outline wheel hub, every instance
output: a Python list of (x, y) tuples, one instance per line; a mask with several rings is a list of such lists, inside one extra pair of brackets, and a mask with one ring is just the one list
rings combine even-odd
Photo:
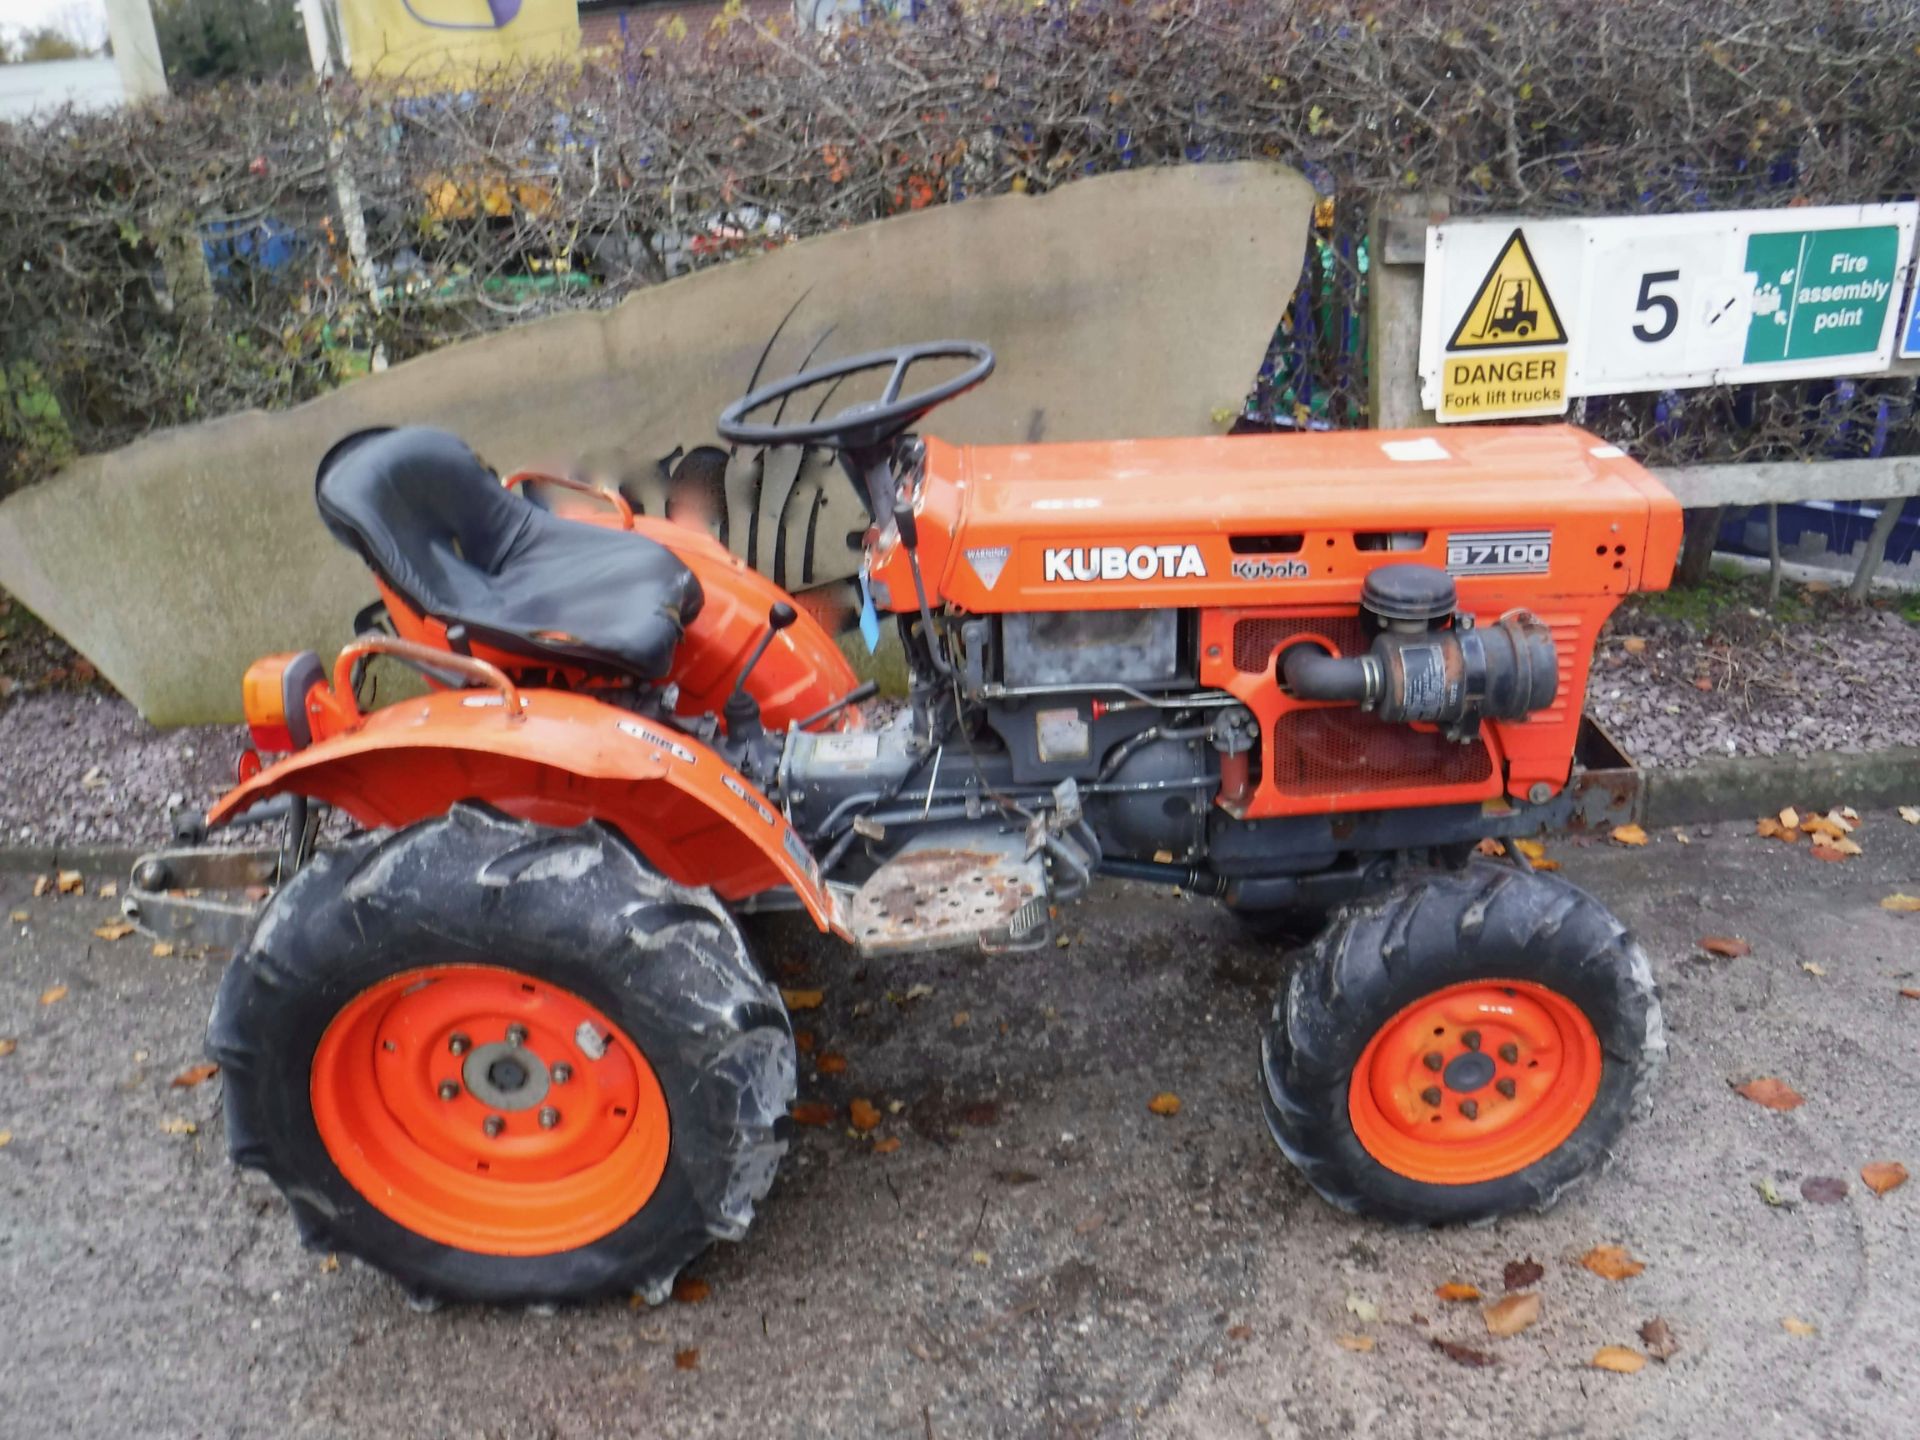
[(1445, 1064), (1442, 1075), (1445, 1088), (1458, 1093), (1467, 1094), (1483, 1088), (1494, 1079), (1495, 1065), (1492, 1058), (1481, 1052), (1468, 1052), (1459, 1055)]
[(551, 1072), (540, 1056), (531, 1050), (507, 1041), (476, 1045), (467, 1055), (461, 1068), (461, 1077), (466, 1089), (481, 1103), (496, 1110), (517, 1111), (533, 1108), (545, 1098), (551, 1082)]

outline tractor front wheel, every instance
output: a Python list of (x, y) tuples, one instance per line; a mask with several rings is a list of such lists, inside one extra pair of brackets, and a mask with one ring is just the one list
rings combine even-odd
[(1432, 875), (1340, 912), (1314, 943), (1275, 1010), (1263, 1047), (1266, 1113), (1275, 1140), (1316, 1191), (1341, 1208), (1400, 1223), (1472, 1222), (1551, 1205), (1565, 1188), (1608, 1159), (1628, 1118), (1644, 1111), (1666, 1047), (1663, 1020), (1647, 957), (1616, 919), (1591, 897), (1555, 877), (1476, 863), (1457, 873)]
[(318, 857), (277, 894), (224, 978), (210, 1023), (208, 1052), (224, 1069), (230, 1147), (237, 1165), (262, 1170), (282, 1189), (308, 1246), (353, 1255), (394, 1276), (419, 1299), (544, 1303), (629, 1293), (663, 1299), (679, 1269), (715, 1239), (741, 1239), (786, 1146), (775, 1134), (795, 1090), (791, 1032), (778, 994), (757, 972), (733, 923), (713, 897), (665, 881), (618, 834), (598, 824), (565, 831), (522, 823), (471, 805), (390, 835), (363, 837)]

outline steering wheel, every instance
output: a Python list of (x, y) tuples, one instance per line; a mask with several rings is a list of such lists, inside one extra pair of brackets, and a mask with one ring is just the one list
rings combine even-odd
[[(981, 384), (993, 371), (996, 357), (987, 345), (968, 341), (938, 341), (897, 346), (815, 366), (757, 389), (726, 407), (715, 424), (719, 437), (734, 443), (772, 446), (810, 444), (856, 453), (882, 447), (933, 409)], [(885, 367), (891, 371), (880, 399), (852, 405), (830, 418), (788, 422), (751, 423), (747, 416), (814, 386)], [(971, 360), (972, 364), (959, 376), (902, 398), (900, 392), (909, 368), (921, 362), (944, 359)]]

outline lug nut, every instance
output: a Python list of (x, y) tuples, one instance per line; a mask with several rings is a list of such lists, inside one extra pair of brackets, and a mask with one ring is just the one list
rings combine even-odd
[(1421, 1098), (1428, 1106), (1438, 1108), (1443, 1098), (1441, 1089), (1437, 1086), (1427, 1088), (1421, 1092)]
[(552, 1083), (563, 1084), (569, 1082), (572, 1072), (571, 1067), (567, 1062), (561, 1061), (553, 1065), (550, 1072)]
[(1470, 1030), (1463, 1033), (1461, 1037), (1461, 1043), (1468, 1051), (1479, 1051), (1481, 1043), (1481, 1034), (1476, 1030)]
[(1439, 1052), (1427, 1052), (1423, 1057), (1423, 1063), (1429, 1071), (1438, 1072), (1443, 1068), (1444, 1058)]
[(450, 1053), (456, 1056), (463, 1055), (470, 1047), (471, 1042), (465, 1034), (457, 1032), (449, 1037), (448, 1046)]
[(1496, 1082), (1495, 1088), (1503, 1097), (1510, 1100), (1515, 1098), (1517, 1086), (1514, 1080), (1510, 1078), (1502, 1078)]
[(498, 1115), (488, 1115), (483, 1122), (483, 1130), (488, 1138), (495, 1138), (504, 1130), (504, 1120)]
[(524, 1044), (528, 1032), (523, 1025), (515, 1023), (507, 1027), (505, 1038), (509, 1044), (517, 1046)]
[(540, 1126), (545, 1129), (552, 1129), (558, 1124), (561, 1118), (560, 1112), (552, 1106), (548, 1106), (541, 1109), (538, 1117)]
[(454, 1101), (460, 1093), (460, 1086), (451, 1079), (440, 1082), (438, 1089), (439, 1097), (444, 1101)]
[(1461, 1102), (1458, 1108), (1461, 1114), (1470, 1120), (1477, 1119), (1478, 1111), (1477, 1101), (1468, 1099)]
[(1499, 1047), (1498, 1054), (1500, 1059), (1506, 1063), (1511, 1064), (1516, 1064), (1520, 1055), (1516, 1044), (1509, 1042)]

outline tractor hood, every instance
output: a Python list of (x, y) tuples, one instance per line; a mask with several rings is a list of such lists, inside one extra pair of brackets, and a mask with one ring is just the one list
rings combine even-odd
[[(1259, 606), (1352, 603), (1363, 574), (1380, 564), (1414, 560), (1451, 572), (1467, 605), (1482, 580), (1532, 595), (1613, 593), (1665, 586), (1682, 525), (1679, 505), (1660, 482), (1616, 447), (1574, 427), (1541, 425), (1406, 432), (1367, 431), (958, 448), (930, 439), (920, 503), (921, 568), (941, 599), (972, 612), (1183, 606)], [(896, 542), (876, 551), (873, 571), (899, 609), (913, 605), (911, 582)]]

